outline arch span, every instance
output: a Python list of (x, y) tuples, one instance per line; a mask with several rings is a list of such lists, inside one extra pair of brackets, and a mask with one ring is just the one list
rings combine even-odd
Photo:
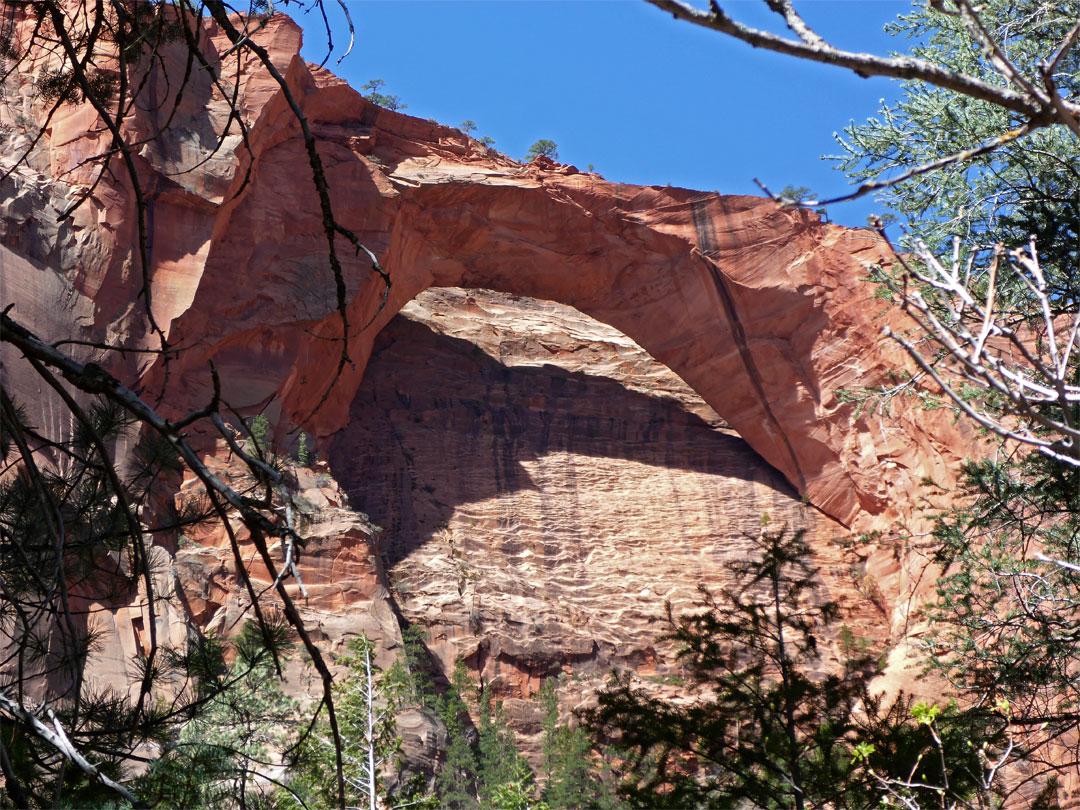
[[(850, 235), (819, 224), (806, 214), (783, 211), (768, 201), (668, 189), (619, 187), (587, 176), (536, 173), (521, 185), (449, 182), (407, 161), (390, 174), (402, 197), (385, 262), (399, 286), (394, 303), (429, 286), (481, 287), (568, 304), (622, 331), (682, 377), (766, 459), (823, 510), (848, 523), (860, 509), (876, 511), (881, 504), (847, 470), (838, 448), (830, 447), (829, 414), (842, 407), (835, 390), (855, 382), (855, 370), (836, 359), (858, 353), (854, 347), (835, 346), (835, 314), (827, 312), (825, 296), (850, 296), (859, 292), (840, 283), (830, 290), (822, 283), (837, 265), (854, 270), (850, 257), (835, 249), (835, 242)], [(366, 353), (368, 341), (356, 348)]]
[[(464, 157), (437, 151), (415, 156), (374, 127), (376, 146), (370, 154), (345, 153), (337, 167), (348, 184), (355, 225), (378, 250), (394, 284), (385, 308), (376, 314), (380, 286), (362, 269), (350, 320), (356, 325), (375, 317), (373, 327), (350, 340), (355, 363), (318, 416), (315, 431), (325, 435), (341, 427), (375, 335), (409, 299), (430, 286), (480, 287), (568, 304), (624, 332), (684, 379), (759, 453), (816, 506), (848, 525), (861, 513), (878, 514), (886, 508), (889, 473), (918, 468), (931, 441), (908, 424), (889, 434), (853, 418), (853, 408), (838, 398), (841, 389), (883, 384), (902, 360), (880, 344), (881, 318), (895, 317), (862, 281), (869, 263), (889, 260), (884, 245), (871, 234), (823, 224), (811, 213), (786, 210), (768, 200), (666, 188), (624, 186), (546, 162), (523, 167), (505, 161), (479, 158), (472, 143)], [(323, 338), (340, 333), (333, 315), (323, 319), (321, 338), (299, 337), (291, 375), (281, 388), (286, 411), (295, 419), (307, 414), (335, 368), (336, 355)], [(279, 155), (260, 172), (262, 183), (282, 183), (302, 158)], [(257, 229), (259, 193), (256, 188), (232, 215), (240, 230)], [(273, 284), (280, 284), (280, 244), (273, 244), (274, 254), (256, 261), (277, 263)], [(416, 120), (395, 116), (388, 125), (415, 126)], [(215, 266), (215, 245), (207, 261), (207, 273)], [(283, 143), (275, 153), (300, 148)], [(377, 124), (392, 114), (378, 111)]]
[[(886, 305), (861, 284), (867, 263), (887, 258), (883, 246), (870, 234), (822, 224), (811, 213), (785, 210), (768, 200), (666, 188), (624, 186), (548, 163), (523, 167), (466, 156), (455, 161), (447, 154), (415, 156), (383, 149), (372, 163), (368, 154), (343, 153), (337, 176), (351, 194), (343, 208), (355, 213), (351, 223), (377, 251), (394, 284), (385, 307), (376, 314), (381, 287), (358, 261), (350, 321), (374, 324), (350, 340), (351, 367), (315, 420), (314, 431), (325, 436), (342, 426), (376, 333), (414, 296), (431, 286), (479, 287), (567, 304), (623, 332), (678, 374), (761, 455), (815, 505), (848, 525), (860, 512), (879, 513), (885, 505), (876, 468), (881, 453), (836, 394), (841, 389), (881, 383), (891, 362), (877, 345)], [(336, 368), (336, 346), (325, 339), (341, 334), (335, 314), (322, 317), (313, 337), (280, 321), (282, 303), (292, 300), (297, 311), (331, 311), (332, 291), (326, 283), (312, 290), (311, 255), (318, 256), (318, 225), (299, 213), (288, 226), (268, 232), (264, 222), (284, 219), (280, 201), (269, 211), (262, 187), (279, 188), (303, 161), (297, 143), (284, 143), (264, 157), (255, 186), (230, 214), (227, 239), (214, 240), (192, 308), (175, 323), (179, 332), (213, 333), (218, 326), (204, 314), (219, 308), (220, 286), (211, 280), (242, 267), (263, 270), (254, 297), (228, 316), (236, 331), (217, 344), (216, 353), (235, 343), (249, 346), (255, 329), (263, 351), (277, 344), (276, 355), (259, 362), (244, 361), (247, 375), (270, 364), (289, 366), (289, 375), (279, 386), (266, 377), (263, 388), (280, 391), (286, 412), (295, 420), (309, 413)], [(238, 257), (234, 232), (260, 232), (261, 240)], [(296, 259), (306, 250), (307, 264)]]
[[(351, 364), (306, 430), (326, 436), (343, 426), (375, 335), (409, 299), (430, 286), (480, 286), (569, 304), (627, 334), (683, 378), (810, 501), (844, 523), (885, 512), (908, 496), (926, 474), (946, 483), (960, 440), (946, 418), (903, 407), (876, 419), (860, 418), (837, 391), (889, 383), (888, 371), (905, 365), (899, 353), (879, 340), (882, 321), (897, 320), (861, 281), (869, 264), (890, 259), (884, 245), (871, 234), (822, 224), (812, 214), (784, 210), (767, 200), (615, 183), (542, 159), (523, 167), (451, 128), (377, 108), (324, 69), (305, 64), (299, 55), (300, 31), (288, 18), (275, 14), (257, 34), (299, 100), (319, 141), (337, 217), (375, 251), (394, 280), (389, 298), (379, 310), (382, 289), (360, 257), (347, 258)], [(165, 375), (129, 356), (125, 379), (139, 372), (148, 391), (167, 380), (166, 407), (201, 408), (208, 394), (207, 360), (214, 359), (235, 405), (277, 402), (294, 422), (309, 413), (335, 374), (340, 334), (334, 281), (326, 270), (324, 225), (297, 123), (273, 79), (259, 70), (237, 77), (250, 148), (228, 144), (209, 161), (191, 159), (196, 144), (216, 143), (229, 111), (205, 86), (176, 110), (168, 138), (153, 141), (139, 156), (149, 214), (152, 290), (156, 319), (184, 350)], [(24, 256), (45, 255), (76, 292), (54, 307), (70, 324), (78, 303), (92, 302), (93, 314), (80, 318), (90, 336), (137, 345), (156, 345), (134, 297), (135, 199), (123, 176), (108, 176), (72, 220), (52, 232), (41, 223), (10, 228), (6, 248)], [(63, 208), (63, 196), (88, 180), (78, 161), (99, 149), (91, 110), (68, 104), (54, 118), (50, 139), (39, 142), (32, 164), (49, 172), (49, 184), (24, 171), (9, 180)], [(231, 46), (207, 21), (206, 52), (211, 63)], [(27, 299), (41, 284), (28, 280)]]
[[(679, 375), (812, 503), (849, 526), (861, 514), (877, 515), (888, 509), (890, 487), (908, 490), (925, 475), (941, 474), (940, 422), (927, 427), (922, 417), (905, 412), (885, 426), (855, 419), (854, 408), (838, 399), (840, 389), (885, 384), (889, 369), (904, 365), (899, 353), (880, 343), (881, 318), (896, 318), (862, 281), (869, 263), (890, 260), (886, 246), (872, 234), (821, 223), (813, 213), (786, 210), (766, 199), (617, 184), (543, 159), (523, 167), (454, 130), (375, 107), (324, 71), (302, 72), (294, 58), (290, 65), (323, 145), (338, 216), (376, 252), (394, 282), (384, 308), (377, 312), (382, 287), (359, 258), (350, 264), (351, 324), (374, 323), (350, 339), (351, 365), (308, 429), (325, 436), (344, 425), (375, 335), (407, 301), (429, 286), (480, 287), (568, 304), (628, 335)], [(336, 345), (325, 340), (340, 335), (331, 281), (319, 263), (325, 251), (317, 202), (309, 186), (304, 149), (283, 106), (268, 102), (255, 126), (262, 129), (251, 179), (241, 195), (218, 212), (193, 302), (173, 328), (204, 340), (229, 327), (207, 354), (189, 358), (204, 365), (210, 353), (263, 353), (233, 364), (263, 396), (276, 391), (291, 419), (306, 417), (336, 370)], [(234, 284), (239, 272), (251, 287), (245, 299), (219, 320), (223, 278)]]
[(804, 507), (789, 483), (745, 444), (674, 374), (622, 334), (566, 306), (479, 289), (432, 288), (419, 295), (380, 333), (350, 411), (349, 425), (334, 435), (328, 451), (329, 469), (352, 505), (384, 530), (380, 544), (388, 565), (394, 566), (432, 542), (439, 546), (447, 526), (456, 525), (478, 550), (507, 544), (548, 549), (553, 557), (581, 542), (614, 545), (613, 538), (627, 540), (629, 549), (680, 558), (679, 548), (735, 549), (761, 526), (762, 515), (794, 529), (809, 529), (825, 546), (839, 525)]

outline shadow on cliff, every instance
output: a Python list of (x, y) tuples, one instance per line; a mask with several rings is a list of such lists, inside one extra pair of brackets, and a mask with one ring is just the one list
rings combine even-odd
[[(350, 504), (384, 529), (383, 547), (390, 565), (400, 561), (447, 524), (458, 507), (500, 496), (511, 496), (499, 522), (514, 526), (513, 493), (541, 489), (525, 465), (561, 452), (567, 460), (559, 475), (574, 485), (573, 456), (605, 457), (756, 482), (796, 501), (799, 496), (786, 480), (736, 435), (716, 428), (669, 397), (648, 395), (628, 389), (619, 381), (553, 366), (508, 368), (468, 341), (440, 334), (426, 325), (398, 316), (379, 335), (363, 381), (352, 404), (349, 424), (332, 439), (329, 456), (332, 473), (348, 494)], [(560, 500), (551, 504), (553, 510), (570, 510), (573, 505)]]

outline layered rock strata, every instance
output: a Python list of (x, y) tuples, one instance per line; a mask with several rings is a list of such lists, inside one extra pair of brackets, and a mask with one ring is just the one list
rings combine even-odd
[[(678, 614), (699, 600), (698, 585), (719, 593), (730, 587), (729, 562), (751, 555), (762, 526), (806, 532), (821, 577), (822, 595), (842, 604), (847, 633), (883, 648), (887, 611), (863, 557), (844, 547), (851, 534), (841, 524), (802, 502), (797, 492), (724, 423), (685, 383), (619, 332), (564, 306), (480, 290), (434, 289), (419, 295), (380, 335), (350, 413), (349, 426), (333, 438), (329, 467), (349, 495), (350, 503), (382, 527), (379, 543), (392, 591), (405, 621), (420, 626), (445, 672), (462, 657), (503, 700), (520, 732), (539, 731), (534, 696), (544, 679), (563, 675), (563, 697), (571, 706), (587, 698), (613, 669), (632, 669), (648, 684), (680, 677), (667, 645), (656, 640), (666, 627), (666, 603)], [(826, 658), (842, 659), (839, 623)]]
[[(860, 419), (838, 391), (890, 383), (889, 372), (904, 362), (881, 334), (882, 325), (899, 326), (898, 317), (862, 283), (868, 265), (891, 261), (887, 249), (873, 234), (823, 224), (809, 212), (786, 210), (767, 200), (617, 183), (542, 159), (523, 167), (450, 128), (375, 107), (331, 74), (302, 62), (298, 27), (281, 15), (269, 18), (258, 34), (318, 138), (337, 219), (378, 255), (393, 284), (384, 303), (382, 280), (363, 257), (341, 249), (348, 306), (350, 363), (309, 425), (322, 437), (342, 428), (376, 335), (402, 306), (428, 286), (481, 287), (569, 304), (626, 334), (679, 375), (810, 502), (848, 526), (893, 513), (922, 477), (947, 478), (949, 456), (963, 441), (944, 419), (902, 409), (890, 420)], [(55, 219), (98, 176), (89, 156), (106, 149), (108, 136), (87, 104), (65, 104), (50, 118), (46, 138), (31, 140), (47, 111), (33, 83), (41, 65), (30, 59), (8, 74), (0, 122), (4, 162), (29, 156), (5, 182), (0, 241), (5, 247), (5, 299), (16, 303), (15, 314), (34, 311), (38, 298), (55, 301), (39, 323), (67, 332), (75, 321), (92, 336), (142, 348), (158, 344), (144, 305), (171, 343), (185, 348), (166, 373), (161, 360), (130, 359), (123, 370), (150, 385), (168, 380), (165, 401), (178, 411), (203, 404), (209, 393), (208, 361), (221, 369), (227, 399), (241, 408), (277, 402), (284, 422), (307, 417), (335, 377), (339, 358), (328, 338), (341, 337), (335, 280), (327, 269), (325, 231), (297, 122), (275, 81), (255, 64), (239, 64), (239, 113), (248, 120), (246, 144), (223, 132), (229, 110), (203, 70), (191, 78), (168, 129), (158, 134), (153, 105), (172, 105), (176, 87), (159, 74), (182, 66), (180, 46), (151, 68), (146, 102), (125, 125), (132, 135), (159, 134), (135, 156), (145, 197), (149, 264), (141, 291), (134, 195), (121, 167), (107, 174), (69, 219)], [(216, 24), (206, 21), (205, 51), (212, 66), (231, 50)], [(29, 37), (30, 22), (15, 33)]]
[[(288, 430), (302, 420), (330, 463), (298, 484), (314, 505), (301, 572), (308, 592), (305, 617), (332, 650), (360, 630), (378, 638), (387, 659), (400, 639), (399, 620), (425, 625), (432, 651), (444, 665), (463, 655), (510, 700), (526, 701), (545, 676), (560, 671), (586, 679), (578, 698), (612, 665), (635, 667), (644, 677), (667, 677), (657, 637), (666, 600), (685, 605), (698, 582), (722, 589), (725, 560), (746, 552), (744, 534), (760, 529), (762, 516), (809, 532), (827, 589), (847, 604), (847, 621), (872, 640), (903, 633), (911, 591), (905, 554), (887, 537), (855, 556), (832, 542), (904, 517), (924, 476), (945, 484), (970, 441), (944, 412), (921, 412), (896, 399), (891, 410), (856, 409), (841, 392), (895, 384), (904, 360), (880, 332), (905, 323), (862, 282), (867, 266), (892, 260), (881, 240), (760, 199), (617, 183), (545, 160), (522, 166), (452, 129), (379, 108), (299, 56), (300, 30), (287, 17), (273, 16), (257, 33), (318, 137), (337, 219), (375, 253), (392, 282), (388, 294), (362, 254), (342, 253), (350, 362), (338, 376), (341, 324), (319, 208), (300, 131), (279, 87), (256, 63), (229, 64), (248, 138), (224, 133), (230, 112), (205, 71), (196, 71), (164, 132), (153, 111), (173, 101), (183, 53), (165, 48), (124, 131), (150, 140), (133, 155), (146, 203), (148, 267), (139, 266), (135, 191), (117, 159), (99, 180), (91, 157), (107, 150), (109, 138), (89, 105), (64, 103), (49, 119), (34, 80), (49, 58), (38, 56), (6, 73), (0, 111), (0, 208), (0, 305), (47, 339), (74, 338), (142, 349), (159, 346), (150, 316), (178, 354), (122, 354), (71, 347), (154, 399), (168, 417), (202, 407), (210, 398), (210, 360), (221, 374), (224, 398), (243, 413), (268, 413), (284, 446)], [(184, 621), (229, 632), (247, 607), (222, 535), (212, 532), (154, 552), (170, 557), (179, 585), (161, 637), (182, 635)], [(117, 680), (138, 643), (139, 597), (100, 608), (104, 646), (96, 667)], [(3, 346), (3, 384), (31, 407), (30, 419), (51, 432), (64, 430), (63, 411)], [(214, 22), (204, 22), (207, 63), (221, 68), (231, 48)], [(481, 289), (558, 304), (541, 304), (477, 292), (420, 294), (431, 287)], [(343, 501), (330, 473), (384, 531), (378, 533)], [(229, 468), (226, 449), (207, 443), (206, 458)], [(520, 728), (529, 729), (531, 703), (513, 709)], [(32, 20), (19, 18), (14, 38), (28, 38)], [(56, 216), (86, 194), (69, 218)]]

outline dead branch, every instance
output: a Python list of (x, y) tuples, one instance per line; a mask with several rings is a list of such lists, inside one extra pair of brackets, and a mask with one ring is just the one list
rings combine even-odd
[[(922, 242), (917, 243), (912, 257), (897, 253), (902, 272), (896, 277), (884, 276), (885, 282), (926, 339), (918, 340), (886, 330), (961, 411), (995, 435), (1035, 448), (1040, 453), (1073, 466), (1080, 466), (1080, 429), (1073, 414), (1080, 401), (1080, 385), (1077, 380), (1080, 352), (1076, 338), (1080, 329), (1080, 313), (1064, 316), (1055, 313), (1034, 241), (1022, 250), (1005, 251), (1001, 245), (995, 246), (986, 274), (972, 272), (971, 262), (960, 262), (960, 242), (956, 240), (948, 266)], [(1002, 273), (1008, 272), (1027, 297), (1022, 310), (1032, 314), (1018, 327), (995, 303)], [(1005, 407), (984, 407), (980, 400), (995, 396)], [(1067, 339), (1060, 341), (1057, 330), (1067, 320)], [(986, 286), (979, 290), (975, 283), (985, 277)], [(887, 240), (883, 228), (878, 231)]]

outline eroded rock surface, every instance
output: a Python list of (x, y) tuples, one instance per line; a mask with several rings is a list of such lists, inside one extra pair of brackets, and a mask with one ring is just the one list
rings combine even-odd
[[(307, 426), (330, 463), (298, 482), (313, 507), (301, 571), (308, 593), (304, 617), (333, 652), (360, 630), (379, 640), (386, 661), (400, 642), (400, 619), (426, 626), (432, 651), (445, 666), (463, 655), (503, 693), (520, 730), (536, 729), (532, 697), (542, 677), (561, 671), (582, 680), (567, 702), (579, 700), (612, 665), (633, 667), (644, 677), (665, 678), (664, 650), (656, 644), (665, 600), (686, 605), (698, 583), (722, 588), (725, 561), (744, 553), (762, 518), (808, 531), (827, 591), (845, 604), (848, 626), (878, 641), (904, 632), (910, 591), (904, 553), (888, 537), (855, 553), (836, 545), (856, 531), (885, 528), (909, 511), (913, 492), (925, 475), (947, 485), (970, 440), (945, 412), (923, 412), (897, 400), (890, 412), (856, 411), (840, 391), (891, 384), (904, 361), (880, 331), (904, 322), (862, 282), (868, 265), (891, 260), (880, 240), (756, 198), (621, 184), (543, 159), (523, 166), (451, 129), (378, 108), (329, 73), (302, 62), (298, 26), (275, 15), (258, 34), (319, 137), (337, 218), (376, 253), (392, 282), (388, 297), (364, 257), (342, 252), (351, 362), (335, 380), (341, 325), (321, 217), (300, 132), (279, 87), (255, 64), (243, 64), (237, 80), (249, 142), (221, 136), (228, 110), (199, 70), (166, 132), (134, 156), (147, 200), (149, 265), (139, 265), (134, 192), (118, 161), (97, 185), (91, 157), (109, 144), (87, 105), (62, 104), (43, 139), (32, 140), (47, 111), (33, 83), (45, 57), (8, 73), (0, 102), (0, 170), (28, 156), (0, 185), (0, 305), (47, 339), (73, 337), (139, 348), (159, 346), (154, 326), (181, 351), (166, 368), (155, 354), (110, 355), (72, 346), (78, 357), (104, 363), (133, 389), (162, 393), (159, 408), (169, 417), (204, 406), (210, 395), (209, 361), (216, 363), (228, 402), (247, 414), (261, 409), (276, 421), (279, 441), (331, 391)], [(180, 583), (161, 635), (181, 637), (184, 620), (228, 633), (248, 614), (226, 537), (213, 531), (178, 547), (162, 542)], [(119, 680), (138, 644), (139, 596), (103, 607), (99, 672)], [(4, 384), (29, 406), (36, 425), (63, 430), (63, 412), (8, 348), (1, 348)], [(230, 49), (216, 25), (207, 20), (203, 45), (212, 65)], [(125, 127), (142, 136), (156, 132), (150, 103)], [(145, 84), (165, 104), (173, 91), (161, 75)], [(227, 471), (228, 450), (207, 443), (207, 457)], [(152, 71), (181, 70), (180, 52), (171, 52)], [(244, 561), (261, 587), (269, 584), (245, 545)], [(56, 216), (93, 186), (69, 220)], [(419, 723), (416, 740), (436, 738)], [(478, 290), (426, 293), (432, 287)], [(368, 512), (381, 534), (354, 510)]]
[[(747, 445), (686, 384), (622, 334), (565, 306), (479, 290), (433, 289), (420, 295), (378, 336), (365, 378), (350, 409), (349, 426), (334, 437), (329, 464), (353, 505), (382, 527), (380, 546), (393, 594), (406, 621), (421, 626), (445, 672), (464, 657), (503, 700), (521, 732), (537, 733), (539, 717), (532, 699), (544, 679), (563, 673), (563, 698), (570, 706), (587, 698), (613, 668), (633, 670), (648, 681), (678, 678), (668, 645), (656, 641), (665, 628), (665, 603), (679, 613), (697, 600), (699, 584), (719, 593), (731, 584), (728, 563), (749, 555), (765, 519), (772, 529), (806, 530), (822, 579), (823, 595), (843, 604), (848, 630), (881, 645), (888, 622), (884, 604), (876, 604), (863, 559), (841, 547), (851, 535), (841, 524), (802, 502), (797, 492)], [(829, 656), (843, 656), (835, 640)]]
[[(809, 212), (786, 210), (764, 199), (615, 183), (542, 159), (523, 167), (454, 130), (376, 107), (328, 72), (308, 66), (299, 58), (300, 30), (285, 16), (274, 16), (258, 33), (319, 138), (337, 218), (378, 255), (393, 284), (382, 306), (382, 281), (363, 256), (342, 249), (352, 360), (310, 425), (322, 437), (342, 428), (375, 337), (401, 307), (429, 285), (481, 287), (569, 304), (628, 335), (687, 381), (755, 450), (815, 505), (848, 526), (890, 517), (922, 477), (947, 478), (951, 451), (964, 441), (945, 420), (897, 408), (897, 417), (873, 424), (837, 395), (843, 389), (889, 383), (888, 370), (904, 364), (880, 332), (899, 318), (861, 282), (868, 264), (891, 261), (887, 249), (873, 234), (823, 224)], [(201, 405), (209, 394), (208, 360), (217, 363), (232, 404), (247, 408), (273, 401), (286, 421), (306, 418), (334, 378), (339, 358), (328, 339), (341, 334), (335, 281), (328, 269), (324, 228), (298, 127), (278, 85), (253, 63), (240, 66), (240, 106), (250, 131), (246, 148), (227, 136), (211, 161), (198, 160), (218, 142), (228, 112), (203, 73), (193, 78), (166, 134), (137, 154), (147, 204), (149, 259), (143, 292), (133, 192), (118, 165), (69, 220), (55, 217), (96, 177), (87, 157), (108, 144), (88, 105), (64, 104), (37, 145), (28, 140), (46, 108), (34, 90), (34, 60), (9, 73), (1, 111), (3, 162), (31, 151), (26, 163), (5, 180), (2, 236), (5, 273), (4, 299), (16, 302), (15, 314), (32, 311), (38, 295), (54, 299), (48, 325), (63, 331), (82, 306), (79, 321), (92, 336), (139, 347), (158, 344), (145, 305), (168, 340), (188, 348), (171, 365), (166, 403), (178, 410)], [(163, 363), (142, 357), (119, 369), (152, 385), (163, 379)], [(205, 49), (212, 63), (229, 50), (215, 23), (206, 22)], [(152, 109), (127, 122), (133, 134), (154, 131)], [(151, 69), (168, 70), (181, 64), (179, 51)], [(172, 103), (161, 76), (155, 101)], [(62, 275), (63, 297), (49, 277)]]

